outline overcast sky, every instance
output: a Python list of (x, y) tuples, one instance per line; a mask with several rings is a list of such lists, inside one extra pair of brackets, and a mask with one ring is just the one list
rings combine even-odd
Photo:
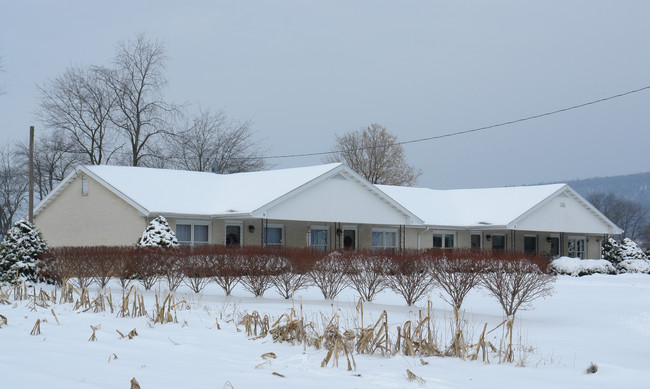
[[(109, 65), (116, 43), (144, 31), (149, 38), (165, 41), (168, 57), (166, 98), (171, 101), (224, 110), (233, 119), (253, 119), (256, 134), (273, 156), (331, 150), (336, 136), (376, 121), (404, 141), (475, 128), (559, 109), (650, 85), (650, 1), (354, 1), (96, 1), (0, 1), (0, 51), (5, 71), (0, 78), (6, 92), (0, 99), (0, 142), (5, 144), (28, 137), (29, 125), (40, 127), (33, 114), (38, 102), (37, 86), (63, 73), (69, 65)], [(650, 171), (650, 89), (626, 97), (545, 118), (481, 132), (405, 146), (408, 161), (423, 170), (418, 187), (461, 188), (525, 184)], [(273, 160), (277, 168), (321, 164), (320, 157)]]

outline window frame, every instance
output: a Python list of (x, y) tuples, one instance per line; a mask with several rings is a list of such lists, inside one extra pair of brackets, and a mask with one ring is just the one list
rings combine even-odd
[[(434, 231), (432, 235), (432, 247), (439, 249), (454, 249), (457, 245), (456, 232), (442, 231)], [(441, 246), (436, 246), (433, 241), (437, 235), (440, 236), (441, 242)], [(451, 246), (447, 246), (447, 237), (451, 236), (453, 242)]]
[[(483, 236), (481, 232), (474, 231), (470, 231), (470, 248), (473, 249), (482, 249), (483, 247)], [(472, 247), (472, 237), (474, 236), (478, 236), (479, 238), (479, 243), (478, 247)]]
[[(284, 224), (274, 224), (270, 223), (263, 226), (263, 230), (262, 241), (264, 247), (283, 247), (285, 244), (285, 228)], [(278, 227), (281, 231), (280, 237), (280, 243), (267, 243), (267, 229), (271, 229), (269, 228), (278, 229)]]
[[(372, 250), (395, 250), (399, 248), (399, 243), (398, 228), (373, 228), (371, 231), (371, 246)], [(382, 233), (382, 246), (375, 246), (373, 235), (376, 233)], [(394, 240), (395, 246), (387, 246), (385, 238), (386, 234), (394, 234)]]
[[(506, 234), (491, 234), (491, 245), (492, 250), (506, 250), (507, 246), (507, 238)], [(495, 237), (502, 237), (503, 239), (503, 247), (501, 248), (496, 248), (494, 247), (494, 243)]]
[[(537, 254), (539, 249), (539, 240), (537, 236), (538, 235), (529, 234), (525, 234), (524, 237), (524, 252), (530, 254)], [(531, 251), (526, 249), (526, 240), (531, 238), (534, 239), (534, 250)]]
[[(328, 250), (330, 246), (330, 230), (328, 226), (318, 225), (310, 226), (308, 237), (309, 236), (308, 245), (311, 249), (324, 250)], [(312, 233), (316, 231), (325, 231), (325, 241), (324, 245), (315, 245), (312, 240)]]
[[(208, 245), (211, 243), (212, 229), (212, 224), (210, 221), (192, 220), (177, 220), (175, 223), (175, 227), (174, 232), (177, 236), (178, 225), (190, 225), (190, 241), (181, 241), (177, 238), (179, 245), (188, 246)], [(207, 234), (207, 241), (203, 241), (197, 242), (195, 239), (195, 226), (207, 226), (208, 229)]]
[[(567, 241), (567, 256), (572, 258), (576, 258), (585, 259), (587, 252), (587, 240), (586, 236), (579, 236), (575, 235), (573, 236), (568, 236)], [(575, 248), (572, 251), (572, 241), (578, 242), (582, 241), (582, 251)]]

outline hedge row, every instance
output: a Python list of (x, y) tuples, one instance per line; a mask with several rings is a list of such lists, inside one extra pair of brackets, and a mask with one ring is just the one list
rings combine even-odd
[(210, 282), (216, 282), (228, 294), (239, 283), (256, 296), (260, 296), (272, 286), (285, 298), (290, 298), (296, 290), (312, 285), (318, 286), (325, 298), (332, 299), (345, 287), (352, 287), (368, 302), (381, 290), (389, 288), (403, 295), (410, 306), (434, 286), (434, 276), (442, 264), (456, 272), (480, 272), (492, 267), (493, 262), (518, 260), (525, 258), (544, 272), (548, 264), (546, 259), (509, 251), (458, 250), (344, 251), (327, 251), (304, 249), (248, 247), (234, 248), (218, 245), (170, 248), (142, 247), (68, 247), (52, 249), (44, 253), (40, 262), (41, 277), (58, 282), (74, 281), (79, 287), (87, 287), (94, 282), (103, 289), (113, 277), (126, 287), (135, 280), (148, 290), (161, 280), (166, 280), (170, 290), (174, 291), (183, 283), (198, 293)]

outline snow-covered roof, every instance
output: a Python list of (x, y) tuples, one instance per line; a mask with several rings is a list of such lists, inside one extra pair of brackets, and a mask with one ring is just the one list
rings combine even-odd
[(217, 174), (206, 172), (197, 172), (177, 170), (102, 165), (96, 166), (84, 166), (80, 169), (111, 189), (145, 213), (150, 214), (202, 215), (209, 216), (231, 214), (249, 214), (267, 204), (319, 177), (340, 167), (339, 163), (316, 166), (232, 174)]
[(442, 190), (381, 185), (376, 185), (378, 188), (422, 219), (426, 225), (457, 227), (505, 227), (551, 196), (567, 187), (564, 183), (547, 185), (494, 188)]

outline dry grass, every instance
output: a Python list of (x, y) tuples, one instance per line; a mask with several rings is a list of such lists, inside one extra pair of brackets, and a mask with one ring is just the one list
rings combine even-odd
[(247, 335), (254, 338), (251, 339), (256, 339), (266, 337), (269, 332), (269, 319), (268, 315), (261, 316), (257, 311), (254, 311), (250, 314), (245, 314), (242, 318), (238, 325), (244, 325)]

